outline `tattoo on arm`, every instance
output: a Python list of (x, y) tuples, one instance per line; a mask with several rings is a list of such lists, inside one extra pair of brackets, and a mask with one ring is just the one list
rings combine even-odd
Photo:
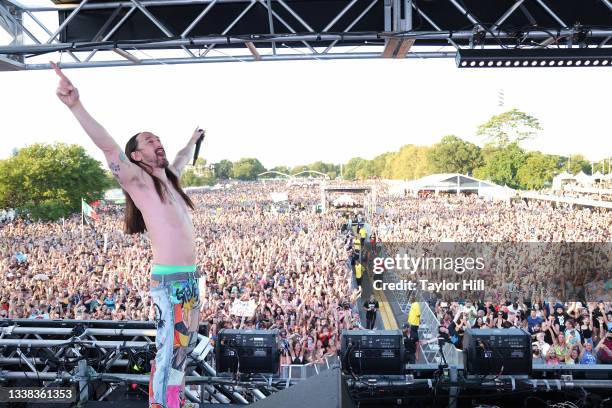
[(117, 164), (113, 162), (112, 161), (109, 165), (110, 168), (113, 175), (118, 179), (119, 177), (120, 166)]

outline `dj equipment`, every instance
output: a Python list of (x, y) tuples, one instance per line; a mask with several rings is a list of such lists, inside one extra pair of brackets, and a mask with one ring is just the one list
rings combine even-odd
[(518, 328), (508, 329), (467, 329), (463, 337), (464, 365), (466, 373), (474, 375), (509, 374), (520, 375), (532, 373), (532, 359), (531, 338), (528, 332)]
[(341, 358), (343, 370), (350, 373), (359, 374), (395, 374), (399, 375), (403, 374), (404, 368), (404, 351), (402, 334), (400, 330), (343, 330), (341, 337)]
[(219, 333), (217, 342), (215, 348), (217, 372), (262, 373), (275, 373), (279, 372), (280, 364), (280, 356), (278, 344), (278, 330), (248, 330), (222, 329)]

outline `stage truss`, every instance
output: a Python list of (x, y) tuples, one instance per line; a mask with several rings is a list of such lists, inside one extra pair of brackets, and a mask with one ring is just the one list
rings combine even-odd
[(571, 47), (612, 48), (612, 0), (573, 1), (565, 0), (503, 0), (492, 2), (473, 0), (112, 0), (58, 0), (47, 5), (27, 5), (31, 0), (0, 0), (0, 27), (8, 34), (8, 41), (0, 45), (0, 70), (47, 69), (49, 59), (61, 59), (64, 68), (220, 62), (392, 58), (454, 58), (458, 49), (489, 48), (566, 48)]
[[(97, 401), (102, 402), (124, 397), (126, 393), (131, 393), (135, 399), (146, 399), (149, 380), (150, 362), (156, 354), (155, 345), (156, 328), (154, 322), (132, 321), (100, 321), (9, 319), (1, 319), (0, 324), (0, 387), (28, 386), (49, 389), (57, 387), (70, 387), (76, 392), (78, 402)], [(206, 334), (207, 326), (200, 325), (197, 345), (187, 358), (186, 371), (186, 384), (190, 385), (186, 391), (186, 397), (195, 404), (208, 402), (246, 404), (262, 399), (303, 380), (340, 365), (338, 357), (326, 357), (324, 362), (301, 365), (282, 365), (279, 373), (273, 374), (233, 375), (229, 373), (216, 373), (213, 346)]]

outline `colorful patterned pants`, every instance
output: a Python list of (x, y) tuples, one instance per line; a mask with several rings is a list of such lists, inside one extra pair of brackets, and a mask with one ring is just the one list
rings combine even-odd
[(185, 406), (185, 385), (184, 381), (186, 362), (187, 358), (197, 344), (199, 320), (199, 313), (200, 301), (197, 277), (181, 280), (168, 280), (162, 279), (157, 286), (152, 283), (151, 294), (155, 309), (156, 335), (156, 343), (157, 353), (152, 365), (149, 386), (149, 408), (181, 408)]

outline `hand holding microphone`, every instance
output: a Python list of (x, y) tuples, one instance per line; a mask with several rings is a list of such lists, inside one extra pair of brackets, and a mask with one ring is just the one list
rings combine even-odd
[(195, 138), (197, 137), (193, 161), (193, 165), (195, 166), (199, 153), (202, 141), (204, 140), (205, 134), (205, 130), (197, 128), (196, 129), (192, 137)]

